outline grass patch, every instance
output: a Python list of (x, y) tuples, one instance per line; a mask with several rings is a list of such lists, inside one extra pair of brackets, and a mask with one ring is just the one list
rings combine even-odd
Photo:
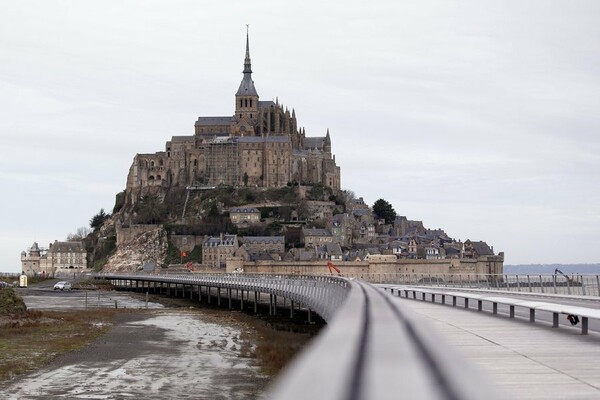
[(270, 376), (277, 375), (296, 355), (310, 340), (312, 335), (308, 333), (300, 333), (275, 329), (267, 324), (255, 324), (256, 336), (253, 338), (245, 337), (246, 333), (242, 333), (242, 338), (246, 340), (252, 340), (256, 342), (256, 347), (250, 355), (256, 359), (261, 368), (262, 372)]
[(115, 316), (121, 310), (104, 309), (100, 310), (72, 311), (67, 312), (47, 311), (48, 312), (31, 311), (19, 316), (14, 315), (0, 318), (0, 381), (5, 381), (19, 375), (38, 369), (59, 355), (82, 348), (108, 330)]
[(97, 279), (86, 279), (88, 280), (77, 281), (72, 284), (72, 288), (76, 290), (104, 290), (106, 291), (115, 290), (115, 289), (111, 282), (107, 280)]

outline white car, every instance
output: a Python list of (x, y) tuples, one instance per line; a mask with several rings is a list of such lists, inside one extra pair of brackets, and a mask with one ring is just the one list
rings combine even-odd
[(59, 281), (61, 282), (57, 282), (54, 286), (54, 290), (60, 290), (62, 291), (67, 290), (71, 290), (71, 283), (66, 281)]

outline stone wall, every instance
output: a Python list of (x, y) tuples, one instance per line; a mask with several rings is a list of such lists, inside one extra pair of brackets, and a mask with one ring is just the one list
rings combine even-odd
[(195, 246), (201, 247), (206, 237), (201, 235), (170, 235), (170, 239), (173, 244), (181, 251), (191, 252)]
[[(405, 259), (390, 261), (384, 259), (378, 260), (335, 262), (336, 267), (340, 268), (342, 274), (414, 274), (433, 274), (476, 275), (483, 279), (490, 274), (502, 274), (502, 260), (497, 257), (483, 257), (479, 259), (452, 259), (430, 260), (419, 260)], [(239, 257), (231, 257), (227, 259), (226, 272), (232, 272), (239, 267), (248, 273), (311, 274), (328, 274), (327, 261), (291, 262), (260, 261), (248, 262)]]

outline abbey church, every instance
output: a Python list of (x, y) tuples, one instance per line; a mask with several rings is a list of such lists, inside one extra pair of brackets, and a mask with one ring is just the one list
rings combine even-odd
[(336, 164), (332, 151), (329, 131), (322, 137), (306, 137), (305, 129), (298, 126), (295, 110), (290, 111), (275, 101), (261, 101), (253, 80), (249, 46), (249, 38), (247, 33), (246, 48), (242, 81), (235, 95), (234, 115), (199, 117), (195, 123), (195, 134), (190, 136), (174, 136), (166, 143), (165, 151), (148, 154), (137, 154), (129, 171), (127, 182), (127, 191), (132, 201), (145, 193), (147, 188), (199, 185), (204, 186), (228, 185), (273, 188), (297, 183), (310, 185), (320, 183), (335, 189), (340, 189), (340, 169)]

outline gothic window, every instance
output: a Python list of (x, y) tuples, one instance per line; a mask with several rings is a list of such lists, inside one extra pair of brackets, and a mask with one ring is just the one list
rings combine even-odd
[(240, 99), (240, 107), (243, 107), (243, 99)]
[(252, 107), (252, 99), (250, 99), (250, 107)]

